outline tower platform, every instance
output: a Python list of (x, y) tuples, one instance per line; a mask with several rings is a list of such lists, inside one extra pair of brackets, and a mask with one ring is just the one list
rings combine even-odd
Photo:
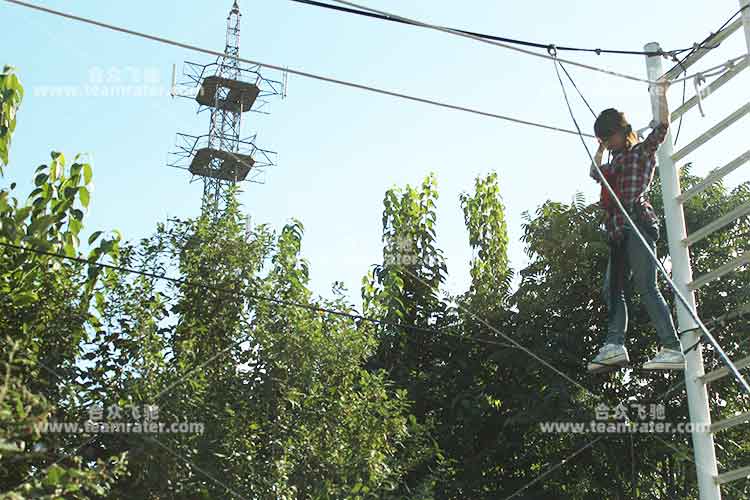
[[(201, 88), (196, 97), (196, 101), (203, 106), (214, 107), (232, 112), (245, 112), (250, 111), (260, 93), (260, 89), (256, 84), (237, 80), (229, 79), (214, 75), (202, 79)], [(226, 99), (215, 101), (220, 88), (225, 88), (229, 89)]]
[(219, 150), (211, 148), (203, 148), (197, 150), (188, 170), (194, 175), (213, 178), (233, 182), (244, 181), (256, 161), (249, 155)]

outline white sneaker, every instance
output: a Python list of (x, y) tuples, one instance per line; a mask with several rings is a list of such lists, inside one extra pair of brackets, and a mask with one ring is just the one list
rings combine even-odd
[(672, 349), (662, 348), (655, 357), (648, 361), (643, 365), (643, 369), (648, 370), (656, 370), (660, 369), (665, 370), (684, 370), (685, 366), (685, 357), (681, 351)]
[(605, 344), (599, 351), (596, 357), (590, 362), (588, 364), (587, 368), (589, 372), (603, 371), (621, 367), (629, 362), (629, 358), (627, 350), (623, 345), (615, 344)]

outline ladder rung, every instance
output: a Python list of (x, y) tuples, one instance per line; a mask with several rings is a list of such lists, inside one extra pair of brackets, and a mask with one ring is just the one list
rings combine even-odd
[(748, 251), (720, 267), (712, 271), (701, 276), (688, 284), (688, 288), (691, 290), (696, 290), (710, 282), (723, 276), (728, 273), (733, 271), (738, 268), (750, 263), (750, 251)]
[[(728, 367), (725, 366), (707, 373), (698, 378), (704, 383), (709, 383), (720, 379), (730, 374), (730, 371)], [(736, 362), (735, 365), (738, 370), (742, 369), (750, 365), (750, 355)]]
[(711, 171), (704, 180), (684, 192), (677, 197), (678, 202), (683, 203), (688, 200), (704, 191), (712, 185), (722, 179), (742, 165), (750, 160), (750, 149), (724, 166), (720, 168)]
[(728, 321), (743, 317), (746, 314), (750, 314), (750, 303), (746, 303), (738, 308), (737, 310), (726, 313), (718, 317), (711, 319), (704, 323), (706, 327), (713, 327), (714, 325), (721, 324)]
[[(721, 76), (715, 80), (705, 89), (701, 91), (702, 98), (705, 99), (711, 95), (717, 90), (748, 67), (750, 60), (746, 57)], [(675, 122), (681, 116), (695, 106), (698, 102), (698, 95), (694, 96), (678, 108), (673, 112), (671, 114), (671, 122)]]
[(750, 476), (750, 466), (746, 466), (738, 469), (721, 474), (715, 477), (715, 481), (719, 484), (724, 484), (736, 480), (745, 478)]
[(715, 125), (703, 134), (695, 139), (680, 150), (672, 155), (672, 161), (677, 162), (717, 135), (722, 131), (737, 121), (749, 112), (750, 112), (750, 103), (746, 103), (728, 116)]
[(750, 421), (750, 412), (746, 412), (741, 414), (719, 421), (710, 425), (710, 432), (714, 433), (734, 427), (745, 423)]
[(750, 201), (737, 207), (730, 212), (694, 232), (686, 238), (682, 240), (682, 243), (687, 246), (692, 245), (712, 233), (737, 219), (750, 213)]

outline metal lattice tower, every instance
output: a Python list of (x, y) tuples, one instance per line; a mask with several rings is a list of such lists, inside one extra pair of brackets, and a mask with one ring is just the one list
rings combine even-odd
[(257, 148), (254, 143), (255, 135), (242, 139), (241, 134), (243, 114), (250, 111), (264, 113), (260, 110), (266, 102), (262, 98), (282, 94), (284, 85), (280, 82), (266, 79), (261, 76), (257, 65), (246, 67), (239, 61), (241, 13), (237, 0), (235, 0), (228, 16), (224, 56), (219, 57), (215, 63), (204, 65), (186, 62), (184, 73), (188, 80), (178, 85), (187, 92), (180, 92), (176, 84), (172, 94), (195, 99), (199, 105), (199, 113), (206, 111), (210, 112), (209, 134), (199, 136), (178, 134), (177, 147), (168, 165), (189, 170), (194, 179), (199, 178), (203, 181), (202, 212), (221, 213), (226, 205), (231, 187), (242, 181), (260, 182), (258, 177), (264, 167), (275, 165), (275, 153)]
[[(239, 145), (242, 114), (243, 109), (229, 109), (219, 104), (228, 100), (230, 88), (217, 85), (214, 91), (214, 102), (212, 103), (210, 125), (208, 140), (208, 148), (219, 151), (239, 153)], [(234, 82), (239, 81), (240, 74), (239, 61), (235, 58), (239, 56), (241, 14), (236, 0), (227, 19), (227, 30), (225, 52), (229, 57), (223, 57), (218, 60), (218, 66), (216, 74), (217, 79), (224, 79)], [(211, 204), (218, 205), (225, 197), (227, 187), (236, 181), (237, 172), (233, 172), (235, 178), (225, 180), (220, 177), (204, 176), (204, 183), (203, 204)], [(219, 171), (223, 160), (217, 155), (212, 155), (209, 161), (208, 170)]]

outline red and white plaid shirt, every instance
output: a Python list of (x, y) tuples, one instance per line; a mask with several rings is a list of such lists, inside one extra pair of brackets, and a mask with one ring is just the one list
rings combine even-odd
[[(633, 146), (614, 153), (610, 162), (599, 167), (608, 179), (613, 178), (614, 182), (610, 184), (618, 195), (623, 205), (635, 222), (658, 226), (658, 219), (651, 204), (647, 201), (646, 196), (653, 178), (654, 170), (656, 164), (655, 153), (665, 138), (668, 130), (668, 124), (658, 123), (645, 140)], [(613, 202), (610, 207), (606, 207), (605, 225), (610, 240), (614, 242), (621, 241), (626, 223), (624, 216), (617, 206)], [(590, 172), (591, 177), (601, 183), (599, 176), (593, 167)]]

